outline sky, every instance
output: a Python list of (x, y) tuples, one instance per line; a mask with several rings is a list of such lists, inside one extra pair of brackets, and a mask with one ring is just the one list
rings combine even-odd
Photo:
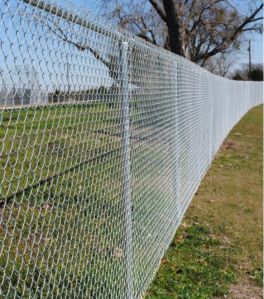
[[(17, 0), (0, 0), (0, 13), (4, 12), (0, 18), (0, 24), (4, 30), (0, 30), (0, 43), (1, 47), (0, 64), (0, 85), (9, 86), (22, 85), (26, 88), (24, 82), (28, 82), (28, 88), (44, 89), (49, 91), (56, 90), (82, 90), (86, 88), (89, 81), (89, 87), (112, 86), (113, 80), (109, 75), (109, 69), (89, 51), (80, 51), (75, 47), (53, 34), (45, 24), (50, 24), (50, 22), (43, 22), (47, 16), (45, 16), (46, 12), (41, 12), (43, 19), (36, 15), (32, 7)], [(109, 57), (115, 57), (119, 55), (118, 48), (110, 37), (97, 33), (93, 30), (67, 23), (61, 18), (59, 26), (71, 34), (71, 40), (77, 42), (87, 45), (87, 38), (91, 48), (101, 52), (102, 58)], [(70, 0), (70, 3), (75, 4), (84, 8), (80, 12), (81, 16), (85, 15), (86, 10), (94, 13), (95, 18), (102, 16), (102, 12), (98, 5), (100, 1), (84, 0)], [(254, 34), (250, 37), (252, 42), (252, 63), (261, 63), (263, 56), (263, 49), (262, 36)], [(248, 62), (247, 43), (239, 55), (236, 56), (235, 63), (232, 69), (239, 68), (241, 64)], [(38, 75), (31, 76), (33, 79), (28, 80), (30, 71), (27, 71), (27, 66), (32, 66), (33, 73)], [(64, 8), (68, 0), (55, 0)], [(32, 18), (32, 14), (41, 19)], [(70, 5), (67, 4), (67, 9), (71, 10)], [(54, 3), (53, 0), (46, 0)], [(108, 27), (107, 23), (103, 25)]]
[[(252, 50), (252, 63), (256, 64), (261, 63), (263, 63), (263, 37), (261, 34), (253, 33), (255, 34), (251, 34), (246, 38), (251, 40)], [(95, 12), (95, 14), (100, 14), (100, 10), (99, 5), (100, 1), (88, 0), (71, 0), (72, 3), (86, 7), (89, 10)], [(244, 46), (236, 56), (234, 66), (234, 68), (238, 68), (241, 64), (248, 63), (248, 45), (247, 42)], [(239, 7), (240, 5), (242, 10), (243, 9), (242, 5), (243, 1), (239, 0), (234, 0)]]

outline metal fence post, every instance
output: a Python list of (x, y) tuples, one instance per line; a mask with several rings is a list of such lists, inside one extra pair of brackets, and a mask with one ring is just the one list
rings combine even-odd
[(180, 128), (180, 118), (181, 114), (180, 101), (181, 100), (180, 87), (181, 81), (180, 76), (181, 70), (180, 66), (180, 62), (178, 59), (176, 62), (176, 104), (175, 102), (176, 107), (175, 107), (177, 112), (176, 127), (177, 150), (178, 153), (177, 158), (177, 183), (178, 201), (178, 205), (179, 205), (177, 213), (178, 221), (177, 219), (178, 225), (181, 221), (182, 215), (182, 205), (183, 207), (181, 196), (181, 174), (182, 176), (181, 167), (181, 146), (180, 142), (181, 138), (180, 133), (181, 135)]
[(123, 201), (125, 221), (125, 248), (126, 268), (127, 297), (129, 299), (133, 299), (133, 266), (132, 243), (132, 219), (131, 196), (131, 186), (130, 163), (129, 133), (129, 97), (128, 74), (128, 42), (121, 42), (120, 47), (120, 84), (122, 123), (122, 157), (123, 161), (122, 165), (123, 177)]
[(207, 75), (208, 77), (207, 81), (208, 79), (209, 89), (208, 87), (209, 95), (209, 134), (209, 140), (208, 153), (209, 165), (210, 165), (213, 158), (214, 152), (213, 146), (214, 142), (213, 129), (213, 109), (214, 105), (213, 86), (213, 82), (211, 78)]
[(178, 62), (175, 58), (174, 66), (175, 65), (174, 73), (175, 79), (175, 90), (174, 107), (175, 111), (174, 118), (174, 141), (173, 158), (175, 162), (174, 166), (175, 168), (173, 173), (175, 178), (174, 192), (175, 194), (176, 216), (176, 224), (177, 226), (180, 222), (181, 213), (180, 192), (180, 171), (179, 154), (180, 156), (179, 147), (179, 104), (178, 75), (179, 71), (178, 70)]

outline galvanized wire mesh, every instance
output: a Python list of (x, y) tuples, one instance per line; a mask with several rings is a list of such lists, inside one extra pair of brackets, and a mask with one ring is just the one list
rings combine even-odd
[(215, 76), (186, 60), (147, 43), (126, 32), (121, 31), (77, 7), (34, 0), (0, 0), (0, 168), (0, 298), (140, 298), (149, 284), (193, 196), (217, 151), (228, 132), (248, 109), (260, 103), (262, 99), (262, 83), (236, 82)]

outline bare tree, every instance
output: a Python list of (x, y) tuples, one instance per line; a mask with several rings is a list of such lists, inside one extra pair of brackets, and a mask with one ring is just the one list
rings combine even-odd
[[(189, 59), (203, 66), (216, 55), (220, 53), (224, 54), (234, 48), (239, 48), (244, 33), (253, 31), (262, 32), (262, 25), (261, 21), (263, 17), (259, 15), (264, 5), (261, 0), (241, 0), (247, 7), (248, 14), (246, 15), (239, 11), (237, 7), (232, 4), (232, 0), (145, 0), (141, 1), (123, 0), (103, 0), (105, 9), (111, 17), (115, 17), (120, 26), (129, 30), (153, 44), (161, 46)], [(34, 16), (36, 23), (40, 23), (59, 39), (72, 46), (79, 51), (89, 51), (94, 57), (108, 68), (110, 77), (115, 81), (118, 79), (118, 70), (117, 65), (118, 53), (105, 55), (101, 54), (100, 49), (96, 49), (88, 40), (76, 39), (65, 27), (65, 21), (67, 25), (74, 21), (75, 16), (68, 13), (61, 12), (57, 15), (57, 8), (52, 6), (47, 8), (44, 1), (34, 0), (21, 0), (39, 8), (43, 1), (42, 9), (53, 15), (48, 14), (44, 17), (35, 13)], [(131, 50), (131, 63), (139, 62), (133, 58), (142, 54), (136, 47)], [(133, 83), (139, 78), (133, 76)]]
[(230, 73), (230, 70), (232, 66), (233, 62), (233, 56), (228, 53), (219, 53), (214, 56), (209, 58), (205, 63), (204, 67), (211, 72), (215, 74), (223, 77), (227, 77)]
[(262, 33), (262, 22), (263, 16), (260, 14), (263, 8), (263, 4), (262, 0), (241, 0), (240, 2), (247, 14), (243, 12), (230, 0), (146, 0), (142, 1), (116, 0), (102, 0), (107, 14), (116, 18), (120, 26), (132, 31), (139, 36), (153, 43), (163, 47), (202, 65), (211, 57), (219, 53), (223, 53), (231, 48), (238, 48), (245, 33), (255, 31)]
[[(65, 11), (55, 5), (46, 5), (45, 1), (39, 0), (21, 0), (27, 4), (30, 4), (33, 8), (38, 7), (32, 12), (28, 12), (24, 10), (19, 10), (18, 12), (21, 18), (26, 19), (30, 24), (34, 24), (37, 32), (42, 27), (42, 33), (47, 32), (58, 41), (66, 44), (69, 51), (88, 52), (108, 69), (108, 74), (113, 80), (112, 87), (118, 86), (120, 78), (119, 60), (120, 58), (120, 48), (113, 44), (113, 45), (108, 48), (109, 51), (102, 51), (99, 43), (90, 38), (89, 22), (84, 19), (79, 17), (77, 14)], [(157, 67), (157, 61), (149, 59), (143, 49), (134, 45), (130, 45), (128, 56), (129, 62), (129, 66), (128, 74), (130, 83), (134, 84), (138, 86), (142, 85), (144, 81), (148, 80), (143, 72), (135, 72), (136, 67), (143, 69), (148, 69)], [(102, 42), (114, 43), (116, 42), (120, 43), (119, 39), (114, 36), (109, 38), (102, 33), (100, 29), (93, 32), (98, 35), (98, 39)], [(138, 57), (145, 57), (145, 59), (138, 60)], [(162, 58), (159, 56), (159, 63), (161, 63)]]

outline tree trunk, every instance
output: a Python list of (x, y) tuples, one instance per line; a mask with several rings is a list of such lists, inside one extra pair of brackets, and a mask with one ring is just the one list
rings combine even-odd
[(182, 43), (180, 31), (180, 23), (179, 18), (174, 0), (163, 0), (163, 4), (166, 15), (166, 22), (168, 30), (169, 40), (170, 47), (172, 52), (181, 56), (185, 56), (184, 55), (182, 47)]

